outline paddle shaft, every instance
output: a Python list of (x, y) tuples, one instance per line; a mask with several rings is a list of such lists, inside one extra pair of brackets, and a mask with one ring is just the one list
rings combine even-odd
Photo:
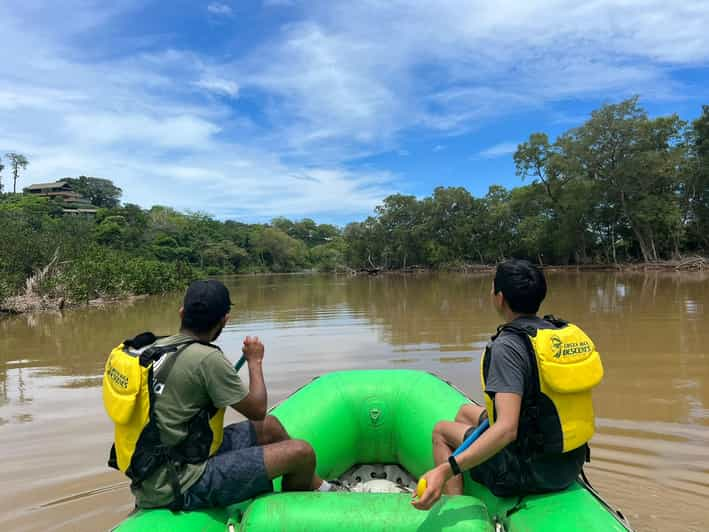
[(485, 419), (462, 443), (452, 454), (453, 457), (456, 457), (470, 447), (480, 436), (489, 426), (489, 420)]
[(240, 359), (237, 362), (234, 367), (237, 372), (239, 371), (246, 361), (245, 355), (242, 355)]

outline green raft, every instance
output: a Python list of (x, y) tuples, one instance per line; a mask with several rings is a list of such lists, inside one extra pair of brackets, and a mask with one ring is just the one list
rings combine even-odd
[[(525, 497), (521, 503), (516, 499), (498, 498), (465, 475), (465, 496), (445, 496), (428, 512), (419, 511), (410, 506), (411, 495), (407, 493), (319, 492), (280, 493), (280, 481), (274, 482), (277, 492), (224, 508), (187, 512), (173, 512), (164, 509), (142, 510), (129, 517), (113, 530), (123, 532), (147, 531), (160, 532), (199, 531), (203, 532), (350, 531), (414, 531), (567, 532), (571, 531), (600, 532), (631, 530), (622, 515), (611, 508), (587, 485), (580, 481), (563, 492)], [(324, 479), (342, 478), (353, 470), (359, 481), (362, 472), (370, 471), (380, 480), (389, 471), (393, 476), (403, 469), (407, 479), (397, 478), (399, 484), (411, 483), (432, 466), (431, 432), (437, 420), (453, 419), (460, 406), (470, 400), (448, 383), (429, 373), (409, 370), (363, 370), (331, 373), (317, 378), (271, 410), (293, 437), (308, 440), (317, 452), (317, 471)]]

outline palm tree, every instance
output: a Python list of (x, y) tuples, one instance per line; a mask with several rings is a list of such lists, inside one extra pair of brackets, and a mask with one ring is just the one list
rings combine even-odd
[(12, 167), (13, 177), (13, 193), (16, 193), (16, 183), (19, 177), (19, 173), (20, 169), (24, 169), (28, 166), (29, 162), (25, 156), (21, 154), (13, 152), (10, 152), (5, 155), (10, 161)]

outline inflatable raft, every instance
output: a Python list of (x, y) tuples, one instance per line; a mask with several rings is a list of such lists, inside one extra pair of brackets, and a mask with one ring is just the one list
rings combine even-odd
[(304, 439), (311, 443), (317, 453), (317, 471), (325, 479), (339, 478), (352, 486), (352, 492), (314, 492), (280, 493), (280, 481), (275, 481), (276, 492), (224, 508), (187, 512), (173, 512), (162, 509), (138, 511), (115, 528), (119, 532), (178, 532), (182, 531), (221, 532), (413, 531), (500, 532), (567, 532), (571, 531), (602, 532), (631, 530), (622, 515), (615, 511), (581, 480), (563, 492), (510, 499), (498, 498), (465, 475), (465, 494), (461, 496), (444, 496), (429, 512), (419, 511), (410, 506), (411, 492), (418, 477), (433, 466), (431, 440), (432, 429), (438, 420), (453, 419), (460, 406), (470, 400), (448, 383), (429, 373), (407, 370), (364, 370), (332, 373), (316, 378), (269, 412), (280, 420), (292, 437)]

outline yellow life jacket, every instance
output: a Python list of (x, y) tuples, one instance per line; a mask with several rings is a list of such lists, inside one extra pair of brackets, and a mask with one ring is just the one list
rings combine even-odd
[(155, 399), (162, 391), (168, 376), (177, 358), (185, 348), (198, 341), (193, 340), (166, 346), (153, 345), (158, 338), (151, 333), (144, 333), (122, 343), (112, 350), (106, 363), (102, 386), (104, 408), (115, 425), (114, 440), (109, 459), (108, 465), (125, 473), (132, 481), (132, 486), (136, 487), (159, 467), (167, 463), (171, 474), (171, 481), (176, 501), (182, 501), (174, 466), (186, 463), (201, 463), (216, 452), (222, 444), (224, 408), (207, 407), (196, 414), (188, 423), (188, 436), (175, 446), (165, 445), (161, 440), (157, 422), (154, 413)]
[[(524, 394), (520, 415), (517, 443), (520, 451), (531, 455), (569, 452), (587, 443), (594, 434), (594, 415), (591, 390), (601, 382), (603, 375), (602, 362), (593, 342), (579, 327), (549, 315), (543, 318), (555, 325), (557, 329), (539, 329), (508, 324), (501, 326), (492, 341), (503, 331), (517, 334), (524, 339), (530, 358), (532, 375)], [(485, 350), (481, 363), (481, 376), (484, 391), (490, 364), (490, 347)], [(494, 423), (496, 415), (493, 397), (485, 392), (485, 400), (490, 423)]]

